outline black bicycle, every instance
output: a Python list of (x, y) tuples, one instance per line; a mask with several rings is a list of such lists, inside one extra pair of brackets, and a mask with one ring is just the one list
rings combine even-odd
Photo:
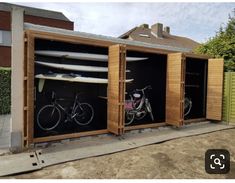
[[(82, 126), (90, 124), (93, 119), (94, 115), (94, 110), (92, 106), (90, 104), (86, 103), (80, 103), (78, 98), (78, 94), (76, 94), (74, 102), (72, 108), (69, 112), (62, 106), (58, 103), (58, 100), (55, 92), (52, 92), (51, 103), (42, 107), (39, 111), (37, 115), (37, 123), (39, 127), (43, 130), (47, 131), (55, 129), (59, 124), (62, 120), (61, 119), (62, 117), (61, 112), (62, 112), (67, 115), (66, 116), (65, 122), (71, 121), (75, 121), (77, 124)], [(63, 100), (65, 99), (61, 99), (59, 100)]]

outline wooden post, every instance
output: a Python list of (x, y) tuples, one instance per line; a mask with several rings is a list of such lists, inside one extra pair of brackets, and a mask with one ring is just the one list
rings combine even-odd
[(11, 79), (11, 126), (10, 130), (11, 134), (10, 139), (10, 147), (11, 151), (21, 151), (23, 146), (23, 138), (22, 140), (23, 134), (23, 117), (24, 95), (23, 91), (24, 91), (23, 87), (24, 77), (24, 27), (23, 29), (24, 23), (24, 9), (19, 7), (13, 6), (11, 14), (12, 21), (11, 24), (12, 37), (11, 60), (11, 66), (12, 70)]

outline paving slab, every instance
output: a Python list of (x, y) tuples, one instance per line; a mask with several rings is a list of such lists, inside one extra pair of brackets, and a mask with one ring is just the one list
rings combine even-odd
[(5, 149), (8, 148), (9, 150), (10, 142), (10, 121), (11, 115), (0, 115), (0, 151), (1, 149)]
[(0, 156), (0, 176), (5, 176), (13, 174), (26, 172), (40, 169), (42, 168), (41, 164), (38, 160), (37, 156), (35, 152), (30, 152), (32, 153), (23, 153), (5, 156)]
[(162, 142), (174, 139), (179, 138), (190, 136), (203, 134), (226, 129), (234, 128), (234, 126), (230, 126), (222, 123), (215, 123), (206, 122), (202, 123), (193, 125), (189, 125), (179, 129), (168, 127), (162, 130), (155, 130), (149, 131), (142, 133), (126, 133), (120, 138), (113, 136), (107, 136), (101, 140), (99, 138), (87, 139), (84, 142), (83, 139), (76, 141), (76, 143), (66, 144), (63, 146), (45, 148), (40, 150), (41, 154), (40, 158), (45, 162), (44, 166), (47, 166), (69, 161), (81, 159), (90, 157), (103, 155), (117, 152), (135, 148), (143, 146)]
[(147, 145), (168, 141), (174, 139), (203, 134), (212, 132), (217, 131), (235, 128), (235, 126), (230, 126), (223, 123), (219, 123), (201, 122), (203, 123), (193, 124), (187, 125), (181, 128), (177, 128), (167, 127), (160, 130), (158, 129), (148, 130), (141, 133), (132, 133), (130, 132), (125, 134), (121, 137), (110, 135), (99, 137), (97, 136), (93, 138), (80, 138), (74, 141), (67, 142), (63, 144), (59, 143), (52, 144), (46, 148), (39, 148), (34, 150), (34, 154), (37, 155), (32, 159), (28, 159), (29, 153), (21, 155), (22, 154), (4, 156), (0, 157), (1, 166), (3, 161), (4, 168), (0, 168), (0, 175), (7, 175), (29, 171), (37, 170), (45, 167), (53, 165), (70, 161), (114, 153), (135, 148)]

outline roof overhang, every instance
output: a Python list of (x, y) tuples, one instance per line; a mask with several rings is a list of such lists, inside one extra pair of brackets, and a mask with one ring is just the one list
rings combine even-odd
[[(103, 44), (99, 45), (102, 46), (109, 46), (115, 44), (123, 44), (127, 46), (127, 50), (129, 49), (136, 48), (140, 48), (137, 50), (141, 50), (141, 48), (153, 50), (168, 53), (173, 52), (177, 52), (188, 53), (192, 50), (189, 49), (177, 47), (155, 44), (146, 43), (138, 41), (126, 40), (109, 36), (98, 35), (94, 34), (68, 30), (57, 28), (39, 25), (32, 24), (28, 23), (24, 23), (24, 28), (26, 32), (33, 32), (39, 34), (56, 35), (60, 36), (78, 38), (89, 41), (95, 41)], [(53, 36), (54, 38), (57, 36)]]

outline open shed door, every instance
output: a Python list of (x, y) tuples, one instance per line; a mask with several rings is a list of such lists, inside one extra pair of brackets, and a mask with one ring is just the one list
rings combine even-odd
[(184, 110), (183, 112), (184, 106), (184, 88), (185, 68), (185, 57), (180, 53), (170, 53), (172, 54), (168, 54), (167, 65), (167, 74), (166, 95), (166, 123), (172, 125), (176, 126), (178, 127), (183, 125), (183, 116)]
[(223, 80), (223, 67), (224, 63), (223, 59), (209, 59), (208, 62), (208, 72), (207, 91), (207, 104), (206, 117), (207, 119), (216, 120), (221, 120), (222, 118), (222, 100)]
[(125, 46), (121, 45), (113, 45), (109, 47), (108, 73), (108, 89), (107, 93), (108, 99), (108, 112), (107, 116), (108, 122), (108, 131), (117, 135), (120, 135), (124, 133), (124, 129), (125, 111), (124, 107), (125, 97), (125, 85), (126, 71), (125, 73), (126, 67), (126, 50)]

